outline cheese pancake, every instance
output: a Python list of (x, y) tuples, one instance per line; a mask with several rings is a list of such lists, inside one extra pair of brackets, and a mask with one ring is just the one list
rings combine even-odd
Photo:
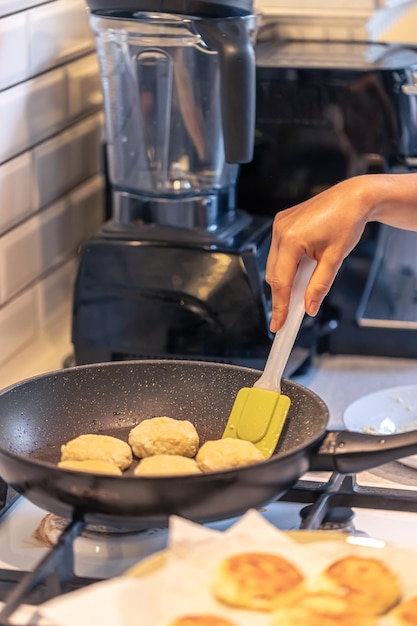
[(377, 626), (377, 617), (357, 611), (350, 607), (348, 600), (329, 592), (314, 592), (301, 595), (293, 606), (281, 609), (274, 614), (271, 626)]
[(142, 458), (158, 454), (167, 454), (178, 455), (192, 458), (196, 455), (199, 445), (199, 436), (193, 424), (187, 420), (179, 420), (165, 416), (145, 419), (130, 431), (128, 438), (128, 442), (137, 457)]
[(218, 568), (212, 588), (214, 594), (217, 599), (232, 606), (262, 611), (271, 611), (291, 601), (301, 590), (304, 579), (303, 574), (291, 563), (287, 559), (275, 554), (257, 552), (237, 553), (222, 560)]
[(168, 626), (237, 626), (236, 623), (222, 617), (214, 615), (202, 614), (200, 615), (196, 614), (194, 615), (188, 615), (180, 617), (171, 622)]
[(86, 460), (67, 460), (58, 462), (58, 467), (65, 469), (98, 474), (107, 474), (122, 475), (122, 471), (116, 464), (96, 459), (90, 459)]
[(113, 436), (94, 434), (83, 434), (61, 446), (61, 457), (60, 461), (75, 461), (98, 460), (114, 464), (122, 470), (127, 469), (131, 464), (133, 459), (131, 447), (124, 441)]
[(385, 613), (399, 602), (401, 595), (400, 583), (395, 573), (384, 563), (378, 559), (352, 555), (341, 558), (329, 565), (324, 572), (322, 579), (325, 585), (338, 590), (348, 600), (351, 607), (355, 607), (369, 614), (380, 615)]
[(255, 445), (249, 441), (231, 438), (226, 438), (217, 440), (211, 440), (204, 443), (197, 453), (196, 460), (202, 472), (220, 471), (255, 463), (265, 461), (265, 458)]
[(403, 602), (402, 602), (389, 613), (384, 621), (384, 626), (417, 626), (417, 597), (413, 597)]
[(178, 455), (161, 454), (143, 458), (134, 470), (134, 475), (139, 476), (165, 476), (193, 474), (202, 474), (195, 460), (188, 457)]

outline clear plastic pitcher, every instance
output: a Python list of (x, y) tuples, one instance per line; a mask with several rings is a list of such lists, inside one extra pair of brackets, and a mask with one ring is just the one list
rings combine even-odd
[(168, 223), (179, 219), (173, 207), (180, 207), (185, 220), (194, 221), (200, 209), (213, 212), (206, 225), (216, 221), (220, 205), (225, 203), (230, 211), (237, 174), (238, 163), (251, 160), (254, 127), (255, 69), (253, 46), (258, 17), (252, 15), (222, 19), (204, 20), (171, 14), (140, 12), (133, 15), (121, 16), (91, 14), (90, 19), (96, 38), (104, 96), (109, 175), (113, 190), (147, 208), (149, 220)]

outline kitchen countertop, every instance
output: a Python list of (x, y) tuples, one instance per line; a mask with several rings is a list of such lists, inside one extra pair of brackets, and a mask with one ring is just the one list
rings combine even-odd
[(370, 393), (387, 388), (410, 384), (417, 384), (417, 359), (407, 359), (345, 355), (331, 355), (325, 354), (316, 357), (314, 367), (306, 374), (295, 379), (319, 395), (327, 405), (330, 413), (329, 426), (334, 429), (343, 428), (343, 414), (348, 405), (355, 400)]

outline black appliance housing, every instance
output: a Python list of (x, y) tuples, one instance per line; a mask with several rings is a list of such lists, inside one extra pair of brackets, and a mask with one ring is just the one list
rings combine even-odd
[(246, 226), (229, 235), (205, 240), (186, 231), (162, 232), (162, 227), (127, 228), (117, 231), (109, 222), (92, 238), (86, 242), (82, 253), (74, 295), (73, 340), (77, 364), (141, 358), (172, 358), (211, 359), (224, 362), (263, 366), (271, 341), (269, 330), (270, 297), (264, 278), (264, 270), (270, 242), (270, 219), (254, 217), (246, 221)]

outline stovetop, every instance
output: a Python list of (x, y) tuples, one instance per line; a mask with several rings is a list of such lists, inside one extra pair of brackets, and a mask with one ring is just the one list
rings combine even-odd
[[(35, 606), (51, 598), (102, 580), (118, 576), (139, 561), (166, 547), (168, 535), (167, 528), (155, 528), (131, 534), (114, 536), (90, 530), (80, 519), (64, 521), (62, 534), (54, 545), (48, 546), (39, 542), (36, 531), (47, 513), (20, 496), (0, 518), (0, 600), (2, 607), (0, 614), (0, 626), (8, 626), (13, 623), (16, 612), (27, 606)], [(310, 473), (305, 476), (278, 501), (269, 504), (258, 510), (267, 520), (281, 530), (336, 530), (358, 536), (401, 545), (417, 546), (416, 524), (417, 520), (417, 485), (405, 486), (391, 484), (382, 477), (375, 476), (368, 480), (365, 475), (351, 475)], [(208, 524), (210, 528), (222, 531), (232, 525), (238, 517)]]
[[(0, 602), (4, 603), (4, 611), (0, 616), (0, 626), (12, 624), (19, 607), (38, 604), (50, 598), (102, 579), (117, 576), (135, 563), (166, 546), (168, 529), (155, 529), (121, 538), (87, 535), (82, 521), (76, 520), (70, 523), (58, 544), (51, 548), (38, 542), (33, 534), (46, 513), (20, 496), (0, 519)], [(270, 503), (262, 509), (262, 515), (282, 530), (320, 527), (331, 509), (338, 508), (336, 518), (341, 517), (344, 530), (404, 545), (417, 545), (417, 472), (396, 461), (370, 471), (347, 477), (322, 473), (311, 473), (305, 476), (277, 502)], [(350, 402), (368, 393), (387, 387), (417, 382), (417, 361), (413, 359), (320, 355), (311, 369), (296, 380), (318, 394), (329, 407), (331, 429), (343, 428), (343, 412)], [(220, 530), (225, 529), (237, 520), (231, 519), (209, 525)], [(333, 529), (333, 523), (326, 519), (325, 526)], [(313, 510), (304, 508), (313, 504)]]

